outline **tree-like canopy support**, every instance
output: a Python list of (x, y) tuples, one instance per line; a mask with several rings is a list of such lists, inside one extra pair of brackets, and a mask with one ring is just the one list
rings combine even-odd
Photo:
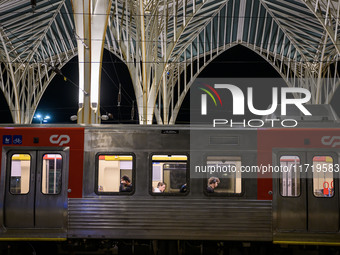
[[(340, 0), (202, 0), (107, 0), (109, 6), (108, 13), (99, 10), (98, 15), (108, 15), (106, 31), (102, 38), (87, 38), (78, 32), (75, 19), (77, 13), (73, 8), (70, 0), (38, 0), (35, 8), (27, 1), (14, 0), (8, 1), (0, 1), (0, 37), (1, 75), (0, 86), (8, 103), (15, 123), (30, 123), (43, 93), (58, 69), (64, 65), (84, 47), (94, 41), (104, 42), (104, 46), (122, 60), (128, 67), (133, 84), (137, 102), (140, 124), (152, 124), (154, 116), (159, 124), (174, 124), (183, 101), (195, 79), (206, 66), (223, 52), (236, 45), (242, 45), (254, 51), (270, 63), (286, 82), (288, 86), (308, 88), (312, 94), (311, 104), (329, 103), (339, 85), (338, 62), (340, 50), (339, 41)], [(98, 0), (83, 0), (79, 2), (91, 2), (95, 4)]]

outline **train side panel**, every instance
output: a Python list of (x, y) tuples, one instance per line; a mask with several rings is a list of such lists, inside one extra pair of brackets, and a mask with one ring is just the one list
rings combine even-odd
[(340, 244), (339, 199), (339, 160), (340, 150), (338, 140), (340, 129), (330, 128), (320, 129), (314, 128), (312, 129), (264, 129), (258, 131), (258, 165), (271, 165), (275, 167), (282, 167), (271, 173), (266, 173), (266, 178), (258, 178), (259, 199), (266, 199), (271, 195), (269, 191), (273, 191), (273, 241), (277, 243), (306, 244)]
[[(177, 132), (166, 134), (159, 128), (152, 128), (113, 129), (89, 129), (85, 130), (84, 199), (69, 199), (69, 237), (74, 238), (148, 239), (221, 240), (253, 240), (270, 241), (272, 237), (271, 201), (257, 200), (256, 178), (242, 180), (242, 187), (243, 191), (241, 195), (211, 196), (204, 193), (207, 181), (203, 178), (190, 178), (188, 185), (189, 191), (183, 195), (156, 195), (152, 193), (150, 186), (153, 182), (151, 177), (153, 173), (152, 164), (155, 155), (160, 154), (166, 157), (170, 155), (186, 155), (190, 158), (187, 163), (202, 165), (209, 156), (223, 157), (227, 156), (240, 157), (247, 164), (256, 164), (256, 130), (230, 131), (227, 135), (237, 138), (238, 143), (233, 145), (223, 144), (220, 140), (215, 145), (212, 138), (226, 136), (224, 131), (203, 132), (200, 137), (196, 148), (195, 157), (190, 151), (190, 130), (186, 128), (178, 128)], [(131, 155), (135, 158), (134, 193), (129, 195), (117, 194), (112, 187), (112, 193), (105, 194), (106, 184), (98, 183), (98, 165), (97, 161), (105, 156), (111, 159)]]
[(55, 240), (67, 238), (67, 221), (68, 197), (77, 198), (82, 197), (83, 155), (84, 128), (11, 127), (2, 127), (0, 131), (0, 135), (2, 140), (1, 153), (1, 210), (0, 219), (2, 227), (0, 233), (0, 239), (13, 240), (29, 239), (38, 240)]

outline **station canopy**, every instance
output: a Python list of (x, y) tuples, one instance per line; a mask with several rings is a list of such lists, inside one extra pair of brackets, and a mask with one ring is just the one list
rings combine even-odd
[[(200, 0), (136, 0), (111, 0), (104, 47), (123, 61), (127, 66), (131, 74), (141, 122), (146, 119), (151, 122), (154, 115), (158, 124), (173, 124), (186, 94), (194, 80), (207, 65), (223, 52), (237, 45), (242, 45), (256, 52), (273, 66), (290, 87), (305, 87), (311, 91), (313, 104), (329, 103), (338, 85), (338, 59), (340, 51), (339, 36), (339, 26), (340, 0)], [(0, 67), (1, 75), (0, 86), (11, 111), (14, 123), (30, 123), (41, 98), (53, 78), (65, 64), (78, 54), (77, 41), (83, 41), (75, 27), (73, 8), (71, 0), (0, 0)], [(147, 81), (143, 82), (141, 60), (147, 63)], [(147, 101), (141, 99), (145, 83), (149, 92)], [(147, 116), (143, 116), (143, 107), (151, 108)], [(93, 7), (101, 0), (91, 0)]]

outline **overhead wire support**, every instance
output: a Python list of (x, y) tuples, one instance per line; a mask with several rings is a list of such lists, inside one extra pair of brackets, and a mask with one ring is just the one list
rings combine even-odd
[(89, 47), (84, 41), (82, 38), (80, 38), (78, 34), (77, 34), (75, 29), (73, 29), (73, 34), (77, 40), (81, 41), (81, 42), (86, 49), (90, 48)]
[(79, 89), (86, 95), (90, 94), (89, 93), (81, 88), (80, 88), (78, 84), (74, 83), (71, 79), (67, 78), (61, 71), (60, 69), (52, 65), (50, 65), (51, 69), (58, 75), (59, 75), (63, 77), (64, 81), (68, 81), (73, 85)]

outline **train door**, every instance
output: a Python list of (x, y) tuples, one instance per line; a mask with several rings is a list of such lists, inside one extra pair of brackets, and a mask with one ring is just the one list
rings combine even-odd
[(35, 151), (10, 151), (7, 153), (6, 174), (4, 209), (4, 225), (8, 228), (53, 228), (58, 229), (66, 227), (67, 207), (67, 181), (68, 151)]
[(274, 163), (281, 170), (274, 175), (273, 184), (274, 233), (295, 232), (314, 233), (329, 232), (338, 232), (339, 228), (339, 199), (338, 182), (339, 174), (337, 153), (331, 152), (315, 152), (311, 151), (307, 152), (295, 151), (290, 152), (280, 152), (274, 153)]
[(308, 172), (307, 170), (308, 175), (307, 190), (308, 198), (307, 202), (308, 206), (308, 231), (313, 232), (338, 232), (339, 228), (339, 190), (338, 186), (339, 174), (337, 154), (329, 152), (325, 153), (319, 153), (307, 152)]

